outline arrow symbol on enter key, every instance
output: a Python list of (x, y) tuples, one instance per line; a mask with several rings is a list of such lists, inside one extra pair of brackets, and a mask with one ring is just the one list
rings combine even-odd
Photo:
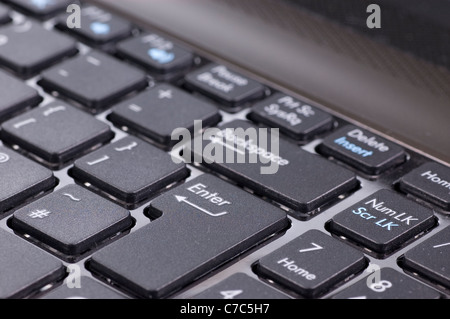
[(178, 202), (183, 202), (209, 215), (215, 217), (217, 217), (228, 214), (228, 212), (214, 213), (212, 213), (205, 209), (195, 204), (188, 201), (187, 202), (187, 197), (186, 197), (175, 195), (175, 199), (176, 198)]

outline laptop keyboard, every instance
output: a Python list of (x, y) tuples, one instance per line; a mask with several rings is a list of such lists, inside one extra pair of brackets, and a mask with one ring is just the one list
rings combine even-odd
[[(68, 28), (66, 10), (71, 1), (7, 0), (0, 7), (0, 240), (3, 253), (0, 259), (0, 298), (191, 298), (195, 299), (386, 298), (448, 298), (450, 294), (450, 168), (353, 122), (312, 101), (293, 94), (232, 65), (226, 65), (158, 31), (140, 27), (118, 15), (92, 5), (82, 4), (81, 28)], [(256, 134), (244, 139), (239, 130)]]

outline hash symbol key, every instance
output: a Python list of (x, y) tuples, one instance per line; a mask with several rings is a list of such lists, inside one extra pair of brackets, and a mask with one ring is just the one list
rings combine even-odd
[(132, 224), (130, 213), (125, 209), (77, 185), (69, 185), (16, 211), (11, 220), (11, 227), (18, 232), (27, 234), (66, 255), (75, 256), (83, 253), (123, 230), (129, 228)]

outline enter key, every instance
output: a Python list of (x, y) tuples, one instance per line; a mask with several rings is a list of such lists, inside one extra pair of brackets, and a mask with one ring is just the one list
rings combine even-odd
[(214, 176), (202, 175), (167, 192), (153, 201), (148, 209), (148, 215), (156, 220), (132, 233), (95, 254), (90, 262), (93, 272), (109, 279), (114, 283), (131, 291), (137, 296), (147, 298), (161, 298), (166, 297), (235, 257), (274, 235), (283, 231), (289, 226), (289, 220), (284, 211)]

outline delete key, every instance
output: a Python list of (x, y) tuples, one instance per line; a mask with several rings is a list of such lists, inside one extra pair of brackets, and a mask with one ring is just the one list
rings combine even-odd
[(351, 166), (364, 173), (371, 175), (378, 175), (397, 165), (403, 163), (406, 159), (406, 154), (403, 148), (375, 134), (352, 125), (348, 125), (338, 130), (324, 139), (321, 145), (319, 145), (318, 150), (322, 155), (330, 156)]

